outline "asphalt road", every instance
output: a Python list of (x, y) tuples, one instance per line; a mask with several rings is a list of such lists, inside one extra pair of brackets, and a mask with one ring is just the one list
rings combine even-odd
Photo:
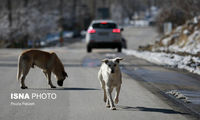
[[(91, 54), (86, 53), (85, 47), (84, 43), (75, 43), (66, 47), (58, 48), (47, 48), (42, 50), (51, 51), (55, 51), (61, 59), (69, 76), (64, 82), (63, 87), (59, 87), (51, 90), (47, 84), (47, 81), (43, 74), (39, 68), (31, 69), (26, 79), (26, 85), (30, 88), (22, 91), (19, 84), (16, 79), (17, 65), (17, 57), (22, 50), (10, 49), (4, 49), (0, 50), (0, 96), (0, 120), (134, 120), (187, 120), (194, 119), (191, 114), (179, 107), (175, 107), (174, 104), (163, 96), (157, 94), (156, 90), (150, 90), (143, 84), (135, 78), (131, 77), (124, 73), (122, 74), (123, 78), (123, 82), (118, 105), (116, 106), (117, 110), (113, 111), (105, 107), (103, 100), (103, 94), (97, 77), (97, 73), (99, 69), (100, 60), (109, 56), (117, 56), (126, 57), (124, 54), (116, 52), (112, 50), (94, 50)], [(19, 95), (24, 93), (29, 95), (31, 99), (16, 99), (11, 97), (11, 95), (15, 94)], [(31, 98), (32, 94), (43, 95), (43, 97)], [(42, 99), (48, 94), (54, 95), (54, 97)], [(129, 61), (122, 62), (123, 65), (129, 65)], [(139, 65), (144, 60), (136, 59)], [(56, 85), (55, 79), (52, 75), (53, 84)], [(134, 42), (130, 42), (133, 46), (134, 46)], [(130, 58), (134, 60), (134, 57)], [(147, 67), (148, 63), (146, 63)]]
[(159, 38), (159, 34), (156, 32), (156, 28), (146, 27), (134, 27), (128, 26), (130, 27), (126, 27), (122, 33), (125, 38), (126, 39), (128, 44), (127, 43), (128, 49), (134, 49), (134, 50), (138, 49), (138, 46), (142, 46), (153, 43)]

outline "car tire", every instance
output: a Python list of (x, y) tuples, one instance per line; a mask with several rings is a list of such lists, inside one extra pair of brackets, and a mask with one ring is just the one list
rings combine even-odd
[(121, 52), (122, 48), (120, 47), (116, 50), (119, 52)]
[(91, 47), (87, 47), (87, 52), (90, 53), (92, 52), (92, 48)]

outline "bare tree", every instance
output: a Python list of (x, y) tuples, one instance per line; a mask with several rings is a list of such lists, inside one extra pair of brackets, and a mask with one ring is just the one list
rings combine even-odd
[(184, 24), (186, 21), (187, 20), (191, 19), (191, 18), (200, 14), (200, 1), (198, 0), (174, 0), (164, 1), (166, 0), (162, 1), (164, 2), (163, 7), (162, 5), (161, 11), (157, 18), (157, 25), (158, 31), (162, 33), (163, 31), (163, 24), (166, 22), (171, 22), (173, 24), (173, 28), (177, 27), (176, 26)]
[(8, 15), (9, 27), (12, 27), (12, 4), (11, 0), (7, 0), (7, 3)]

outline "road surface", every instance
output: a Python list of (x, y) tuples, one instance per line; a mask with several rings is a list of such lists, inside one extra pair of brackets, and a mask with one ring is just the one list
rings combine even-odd
[[(74, 43), (74, 44), (59, 48), (48, 48), (42, 49), (48, 51), (55, 51), (61, 59), (69, 76), (64, 82), (63, 87), (59, 87), (55, 89), (51, 89), (47, 84), (47, 81), (43, 74), (39, 68), (31, 69), (26, 79), (26, 84), (29, 88), (21, 91), (19, 83), (16, 79), (17, 67), (17, 58), (22, 50), (16, 49), (4, 49), (0, 50), (0, 77), (1, 75), (0, 84), (0, 120), (190, 120), (195, 119), (190, 113), (176, 105), (160, 94), (159, 96), (157, 91), (150, 87), (147, 88), (148, 84), (146, 85), (134, 78), (124, 73), (122, 75), (123, 82), (118, 105), (116, 106), (117, 110), (113, 111), (105, 107), (105, 103), (103, 101), (103, 94), (97, 77), (97, 73), (99, 69), (100, 61), (102, 59), (109, 56), (121, 56), (119, 57), (129, 58), (121, 63), (128, 66), (131, 64), (126, 60), (130, 59), (135, 60), (134, 62), (140, 65), (145, 62), (146, 66), (151, 65), (142, 60), (132, 57), (128, 57), (121, 53), (117, 53), (112, 50), (94, 50), (93, 53), (86, 53), (85, 44), (83, 43)], [(10, 96), (14, 94), (28, 94), (30, 98), (29, 99), (13, 98)], [(31, 98), (32, 94), (43, 95), (43, 97)], [(44, 96), (48, 94), (55, 95), (48, 98)], [(53, 84), (56, 85), (55, 79), (52, 75)]]

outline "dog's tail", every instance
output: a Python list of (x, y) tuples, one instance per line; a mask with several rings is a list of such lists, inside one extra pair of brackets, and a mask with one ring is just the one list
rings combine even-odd
[(18, 65), (17, 78), (18, 82), (19, 81), (21, 76), (22, 70), (22, 58), (23, 57), (19, 56), (18, 61)]

